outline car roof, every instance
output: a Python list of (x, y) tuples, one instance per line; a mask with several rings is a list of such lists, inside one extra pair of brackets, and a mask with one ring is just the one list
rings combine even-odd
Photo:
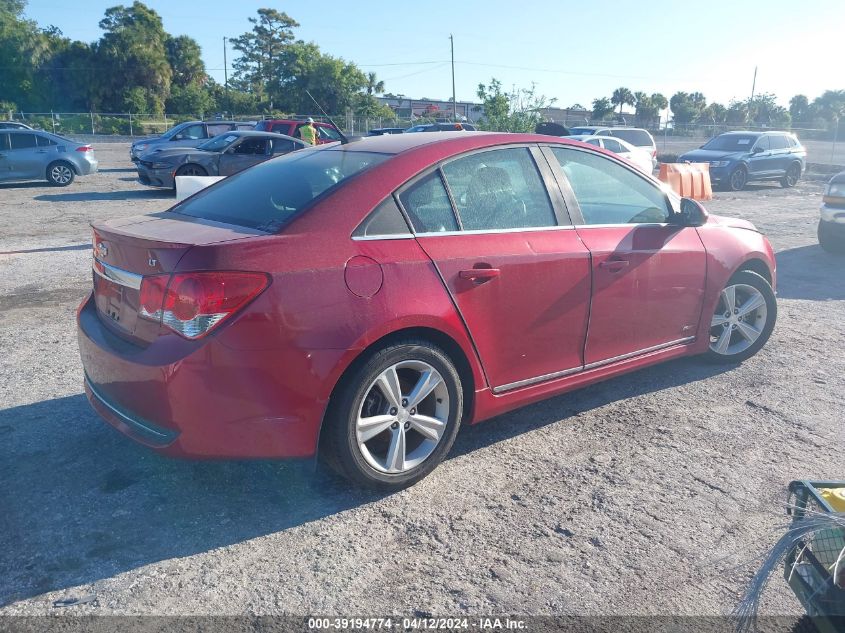
[(754, 136), (758, 137), (763, 135), (766, 132), (756, 131), (729, 131), (721, 134), (718, 136)]
[(278, 133), (252, 130), (233, 130), (226, 133), (220, 134), (211, 138), (216, 138), (219, 136), (255, 137), (275, 138), (279, 138), (293, 140), (300, 142), (303, 142), (301, 140), (290, 136)]
[[(261, 122), (268, 123), (285, 123), (289, 124), (294, 123), (307, 123), (307, 120), (301, 119), (266, 119), (255, 123), (257, 124)], [(318, 126), (323, 125), (323, 126), (336, 127), (328, 122), (317, 121), (313, 121), (313, 124)]]

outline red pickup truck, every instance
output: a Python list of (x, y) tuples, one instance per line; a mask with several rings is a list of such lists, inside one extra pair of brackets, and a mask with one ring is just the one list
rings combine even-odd
[[(283, 119), (259, 120), (254, 129), (257, 131), (271, 132), (283, 134), (297, 138), (301, 138), (300, 129), (308, 123), (303, 120)], [(329, 123), (317, 122), (313, 122), (317, 132), (317, 144), (323, 144), (342, 140), (341, 135), (334, 125)]]

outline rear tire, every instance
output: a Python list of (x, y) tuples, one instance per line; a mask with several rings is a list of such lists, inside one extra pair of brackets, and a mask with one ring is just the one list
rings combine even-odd
[(463, 393), (460, 377), (454, 364), (445, 352), (428, 341), (412, 339), (394, 343), (374, 353), (343, 378), (332, 397), (326, 417), (322, 440), (321, 455), (338, 473), (360, 485), (387, 490), (398, 490), (413, 484), (427, 476), (445, 457), (454, 442), (463, 414)]
[(788, 168), (786, 173), (780, 182), (783, 188), (790, 188), (795, 186), (799, 181), (801, 174), (801, 167), (799, 163), (794, 163)]
[(845, 254), (845, 239), (832, 235), (827, 227), (827, 223), (820, 221), (818, 227), (817, 232), (819, 243), (823, 250), (829, 253), (838, 255)]
[(758, 274), (745, 270), (734, 274), (723, 289), (711, 320), (710, 337), (710, 347), (704, 356), (709, 362), (728, 364), (741, 363), (757, 353), (767, 342), (773, 330), (777, 315), (777, 304), (775, 294), (767, 280)]
[(46, 172), (47, 181), (53, 186), (60, 187), (65, 187), (71, 184), (75, 178), (75, 169), (70, 163), (63, 161), (56, 161), (48, 165)]

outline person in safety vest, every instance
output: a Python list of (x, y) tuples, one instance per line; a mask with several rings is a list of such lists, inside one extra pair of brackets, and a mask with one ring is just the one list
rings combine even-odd
[(303, 141), (311, 145), (317, 145), (317, 132), (313, 118), (309, 117), (307, 120), (307, 124), (303, 126), (299, 129), (300, 136)]

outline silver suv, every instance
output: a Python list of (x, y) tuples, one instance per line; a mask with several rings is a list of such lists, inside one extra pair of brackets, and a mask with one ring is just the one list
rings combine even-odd
[(79, 143), (44, 131), (14, 130), (0, 130), (0, 182), (13, 181), (44, 180), (55, 186), (66, 186), (72, 183), (75, 177), (95, 173), (98, 168), (98, 162), (90, 145)]

